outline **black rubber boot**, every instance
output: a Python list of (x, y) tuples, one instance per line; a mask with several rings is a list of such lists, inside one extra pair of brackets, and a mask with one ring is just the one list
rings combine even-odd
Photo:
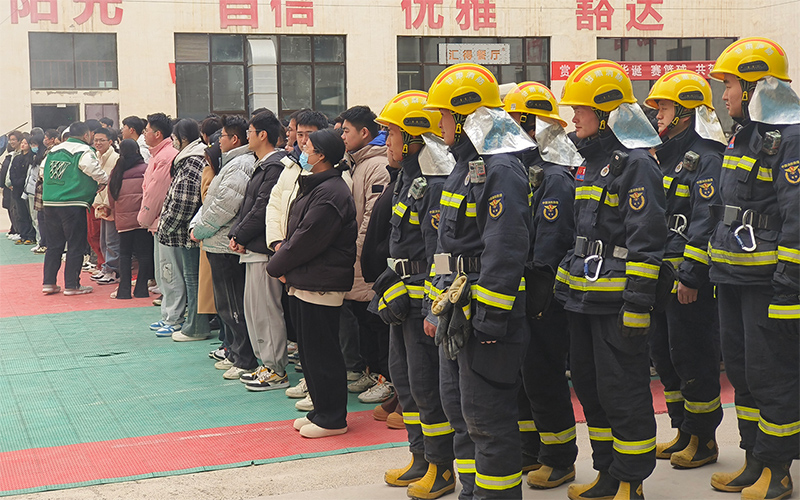
[(620, 482), (614, 478), (607, 472), (599, 472), (597, 477), (592, 483), (586, 484), (574, 484), (569, 486), (567, 493), (568, 497), (572, 500), (613, 500), (619, 489)]
[(741, 500), (778, 500), (790, 497), (793, 491), (793, 486), (790, 474), (790, 468), (791, 462), (780, 464), (765, 464), (765, 465), (759, 478), (753, 485), (742, 490)]
[(697, 468), (717, 461), (718, 455), (718, 447), (714, 437), (701, 437), (692, 435), (688, 446), (684, 449), (680, 451), (672, 453), (670, 460), (672, 466), (677, 468), (684, 469)]
[(711, 486), (717, 490), (729, 492), (740, 492), (744, 489), (754, 484), (760, 477), (764, 468), (764, 463), (754, 458), (751, 451), (745, 451), (745, 463), (738, 471), (729, 473), (716, 473), (712, 475), (711, 482)]
[(575, 477), (575, 469), (573, 465), (567, 468), (554, 468), (547, 466), (542, 466), (539, 470), (528, 473), (527, 478), (527, 484), (533, 488), (540, 489), (549, 489), (557, 487), (568, 482), (574, 481)]
[(616, 495), (614, 496), (614, 500), (644, 500), (643, 489), (643, 484), (640, 482), (637, 483), (621, 481)]
[(428, 469), (428, 464), (425, 460), (423, 454), (412, 454), (412, 461), (404, 468), (388, 470), (385, 474), (384, 479), (387, 484), (394, 486), (407, 486), (413, 482), (418, 481), (424, 477)]
[(442, 465), (430, 464), (424, 477), (418, 481), (408, 486), (407, 493), (408, 497), (415, 499), (420, 499), (424, 500), (435, 499), (452, 492), (455, 491), (455, 474), (451, 463)]
[(679, 429), (675, 438), (671, 441), (667, 443), (658, 443), (656, 446), (656, 459), (670, 459), (672, 454), (680, 451), (686, 448), (689, 444), (691, 435), (683, 432)]

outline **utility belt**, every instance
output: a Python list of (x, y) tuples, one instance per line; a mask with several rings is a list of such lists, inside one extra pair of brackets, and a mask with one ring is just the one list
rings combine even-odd
[(687, 241), (689, 240), (688, 236), (684, 235), (688, 225), (688, 220), (686, 216), (682, 214), (672, 214), (666, 216), (668, 230), (677, 234), (683, 238)]
[[(589, 240), (587, 237), (577, 236), (573, 254), (584, 259), (584, 277), (589, 281), (594, 282), (599, 278), (602, 268), (603, 260), (607, 258), (614, 258), (627, 260), (628, 252), (626, 248), (613, 245), (606, 245), (602, 240)], [(594, 273), (590, 273), (590, 267), (593, 262), (596, 262), (596, 267)]]
[(435, 270), (437, 275), (448, 275), (454, 272), (469, 274), (472, 273), (479, 273), (481, 269), (480, 257), (469, 257), (461, 255), (454, 256), (449, 253), (434, 254), (434, 260)]
[[(780, 231), (782, 226), (781, 220), (777, 217), (759, 213), (750, 209), (744, 210), (740, 207), (725, 205), (711, 205), (710, 209), (712, 216), (723, 222), (724, 225), (731, 227), (738, 224), (734, 231), (734, 236), (743, 251), (748, 252), (752, 252), (756, 250), (757, 246), (754, 229), (761, 229), (775, 231)], [(748, 233), (743, 237), (739, 234), (743, 232)], [(749, 243), (745, 240), (749, 239)]]
[(403, 279), (407, 279), (413, 275), (427, 273), (428, 269), (428, 262), (425, 260), (418, 260), (414, 261), (409, 259), (396, 259), (388, 258), (387, 261), (388, 267)]

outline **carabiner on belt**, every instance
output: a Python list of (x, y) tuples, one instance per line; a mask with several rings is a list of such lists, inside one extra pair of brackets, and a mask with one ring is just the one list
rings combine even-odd
[[(743, 251), (748, 252), (756, 251), (757, 245), (752, 224), (754, 217), (754, 212), (748, 208), (742, 215), (742, 223), (734, 232), (734, 236)], [(745, 244), (739, 233), (744, 229), (748, 231), (751, 244), (750, 246), (745, 245)]]
[[(591, 282), (595, 282), (599, 277), (601, 270), (603, 262), (603, 258), (599, 255), (588, 255), (584, 260), (584, 275), (587, 280)], [(597, 266), (594, 274), (590, 276), (589, 267), (591, 262), (597, 261)]]

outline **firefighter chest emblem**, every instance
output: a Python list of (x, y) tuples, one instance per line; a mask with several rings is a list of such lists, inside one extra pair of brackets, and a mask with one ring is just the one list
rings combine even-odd
[(787, 182), (791, 184), (796, 184), (800, 183), (800, 160), (794, 160), (781, 165), (781, 168), (785, 173), (785, 177)]
[(713, 179), (704, 179), (696, 182), (699, 188), (699, 195), (705, 199), (709, 199), (715, 194), (715, 189), (713, 183)]
[(440, 210), (436, 209), (437, 210), (430, 210), (429, 213), (431, 220), (431, 224), (434, 229), (438, 230), (440, 219)]
[(555, 221), (558, 217), (559, 213), (558, 209), (559, 201), (557, 200), (543, 200), (542, 203), (543, 211), (543, 215), (544, 219), (551, 222)]
[(489, 214), (492, 219), (498, 219), (502, 215), (504, 208), (503, 201), (504, 203), (504, 197), (503, 193), (495, 193), (490, 196), (488, 200), (488, 204)]
[(635, 211), (639, 211), (644, 208), (646, 204), (645, 191), (645, 187), (637, 187), (628, 191), (628, 203), (630, 208)]

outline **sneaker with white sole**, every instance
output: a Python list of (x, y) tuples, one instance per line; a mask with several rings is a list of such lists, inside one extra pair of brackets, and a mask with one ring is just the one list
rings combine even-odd
[(223, 378), (227, 380), (238, 380), (242, 374), (245, 374), (251, 372), (251, 370), (246, 369), (233, 366), (223, 373)]
[(383, 375), (379, 375), (377, 383), (362, 393), (358, 397), (359, 401), (363, 403), (380, 403), (390, 398), (394, 393), (394, 389), (391, 383), (387, 381)]
[(19, 234), (14, 234), (9, 237), (9, 239), (12, 241), (17, 242), (15, 241), (20, 241), (21, 237)]
[(209, 357), (217, 361), (221, 361), (227, 358), (227, 350), (224, 348), (220, 347), (220, 348), (213, 351), (209, 352)]
[(287, 343), (287, 351), (290, 355), (291, 354), (297, 351), (297, 343), (295, 342), (291, 342), (291, 341)]
[(261, 375), (269, 370), (269, 368), (263, 365), (261, 365), (253, 371), (249, 373), (244, 374), (239, 378), (240, 382), (245, 383), (256, 381)]
[(377, 383), (377, 378), (370, 373), (364, 372), (358, 380), (347, 385), (348, 391), (352, 393), (361, 393), (373, 386)]
[(156, 331), (160, 329), (165, 326), (166, 326), (166, 323), (162, 320), (160, 320), (149, 325), (149, 329), (153, 331)]
[(36, 246), (38, 247), (34, 247), (31, 251), (36, 254), (45, 254), (47, 250), (47, 247), (43, 246)]
[(301, 378), (296, 386), (286, 389), (285, 394), (290, 398), (296, 399), (305, 398), (308, 394), (308, 390), (305, 378)]
[(291, 363), (300, 363), (299, 349), (295, 349), (295, 351), (293, 352), (288, 353), (288, 361)]
[(179, 331), (177, 331), (172, 333), (171, 337), (173, 341), (178, 342), (183, 342), (200, 341), (207, 340), (210, 336), (192, 336), (186, 335)]
[(46, 295), (50, 295), (58, 293), (62, 290), (60, 286), (56, 285), (43, 285), (42, 292), (42, 293)]
[(340, 435), (346, 433), (348, 429), (346, 427), (339, 429), (329, 429), (320, 427), (313, 423), (303, 426), (300, 430), (300, 435), (306, 438), (319, 438)]
[(362, 376), (364, 372), (358, 371), (347, 371), (347, 381), (350, 382), (354, 382), (359, 380)]
[(103, 271), (99, 270), (99, 271), (94, 272), (90, 277), (91, 280), (96, 281), (97, 281), (105, 277), (106, 275)]
[(232, 367), (233, 367), (233, 363), (230, 359), (226, 358), (220, 361), (219, 361), (214, 364), (215, 369), (222, 370), (227, 370)]
[(8, 232), (10, 233), (7, 233), (7, 239), (12, 240), (13, 242), (13, 238), (20, 235), (13, 233)]
[(293, 424), (293, 428), (298, 431), (304, 426), (312, 423), (308, 418), (304, 416), (294, 420)]
[(87, 294), (92, 292), (93, 288), (90, 286), (80, 286), (77, 288), (67, 288), (63, 290), (63, 295), (67, 296)]
[(183, 324), (179, 323), (174, 325), (166, 325), (155, 331), (155, 335), (158, 337), (172, 337), (173, 333), (180, 332)]
[(281, 375), (268, 368), (267, 368), (257, 380), (248, 382), (245, 385), (247, 390), (255, 392), (267, 391), (285, 388), (289, 387), (289, 383), (288, 374)]
[(117, 273), (108, 273), (103, 277), (97, 280), (97, 283), (101, 285), (106, 285), (115, 284), (119, 283), (119, 277)]
[(307, 395), (305, 398), (298, 401), (295, 404), (296, 409), (302, 411), (310, 411), (314, 410), (314, 405), (310, 395)]

